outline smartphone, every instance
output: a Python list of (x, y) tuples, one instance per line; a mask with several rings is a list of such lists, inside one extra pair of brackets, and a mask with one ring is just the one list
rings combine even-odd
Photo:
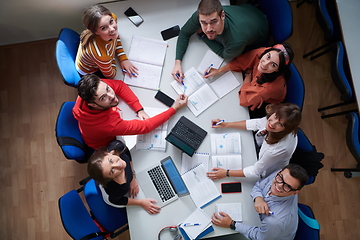
[(242, 192), (241, 183), (242, 182), (228, 182), (226, 183), (222, 183), (221, 186), (221, 192), (224, 193), (237, 193)]
[(160, 90), (156, 93), (155, 98), (156, 99), (158, 100), (167, 106), (170, 107), (172, 106), (175, 100), (170, 97), (161, 91)]
[(179, 35), (180, 29), (179, 25), (175, 25), (177, 26), (174, 26), (165, 30), (161, 31), (161, 34), (164, 41), (177, 36)]
[(138, 27), (142, 22), (144, 22), (143, 18), (134, 11), (132, 7), (129, 7), (124, 13), (133, 24)]

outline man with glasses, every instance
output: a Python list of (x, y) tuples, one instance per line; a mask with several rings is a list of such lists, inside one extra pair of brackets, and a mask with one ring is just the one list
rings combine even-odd
[(295, 236), (298, 224), (298, 199), (297, 195), (302, 187), (306, 184), (308, 177), (307, 172), (301, 166), (294, 164), (289, 164), (279, 171), (273, 173), (266, 178), (259, 180), (252, 189), (251, 196), (253, 198), (255, 210), (259, 213), (261, 223), (260, 227), (247, 225), (232, 220), (228, 214), (221, 212), (219, 214), (213, 213), (212, 222), (216, 225), (222, 227), (230, 228), (239, 232), (249, 239), (254, 240), (269, 239), (286, 240), (293, 239)]
[(184, 77), (181, 66), (182, 59), (187, 49), (190, 37), (197, 32), (198, 37), (208, 45), (210, 49), (221, 57), (227, 59), (231, 59), (241, 54), (247, 45), (255, 48), (264, 45), (268, 37), (268, 22), (266, 16), (257, 8), (249, 4), (243, 4), (236, 6), (222, 6), (219, 0), (203, 0), (198, 4), (198, 9), (190, 18), (181, 29), (177, 42), (175, 66), (172, 72), (174, 79), (180, 82)]

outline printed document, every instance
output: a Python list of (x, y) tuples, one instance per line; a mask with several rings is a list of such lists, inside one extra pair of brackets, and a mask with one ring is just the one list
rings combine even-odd
[(233, 133), (211, 134), (211, 155), (212, 153), (211, 164), (212, 168), (217, 167), (227, 169), (238, 170), (242, 169), (241, 145), (240, 137), (240, 133), (235, 132)]

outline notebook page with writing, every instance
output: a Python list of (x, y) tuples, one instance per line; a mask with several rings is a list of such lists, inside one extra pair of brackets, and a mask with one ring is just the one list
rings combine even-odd
[(243, 221), (242, 216), (242, 207), (241, 203), (223, 203), (219, 204), (216, 204), (216, 213), (223, 212), (227, 213), (234, 221), (238, 221), (242, 222)]
[(225, 95), (229, 93), (234, 89), (240, 86), (240, 84), (239, 82), (231, 71), (228, 71), (220, 77), (211, 83), (210, 84), (211, 87), (215, 92), (219, 98), (221, 98), (225, 96)]
[[(209, 68), (210, 65), (213, 65), (210, 67), (217, 69), (219, 68), (224, 60), (224, 59), (219, 56), (211, 50), (208, 50), (205, 55), (197, 69), (201, 76), (203, 76), (205, 71)], [(208, 78), (211, 79), (212, 77)]]
[(200, 164), (202, 163), (204, 165), (204, 169), (207, 170), (209, 170), (209, 160), (210, 156), (209, 153), (203, 153), (195, 152), (193, 156), (191, 157), (185, 153), (182, 153), (182, 159), (181, 170), (180, 174), (183, 174), (188, 171)]
[[(191, 239), (195, 239), (206, 229), (211, 225), (211, 220), (209, 216), (202, 210), (198, 208), (196, 208), (194, 212), (181, 223), (180, 226), (190, 238)], [(200, 224), (196, 226), (187, 226), (189, 227), (183, 226), (187, 223), (196, 223)]]

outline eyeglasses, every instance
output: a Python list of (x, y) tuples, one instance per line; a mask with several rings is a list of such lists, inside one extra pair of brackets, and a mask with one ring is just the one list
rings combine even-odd
[(298, 189), (293, 189), (289, 184), (285, 183), (283, 179), (283, 176), (280, 171), (279, 174), (278, 172), (275, 178), (276, 183), (278, 184), (282, 184), (282, 190), (288, 193), (288, 192), (300, 190)]

